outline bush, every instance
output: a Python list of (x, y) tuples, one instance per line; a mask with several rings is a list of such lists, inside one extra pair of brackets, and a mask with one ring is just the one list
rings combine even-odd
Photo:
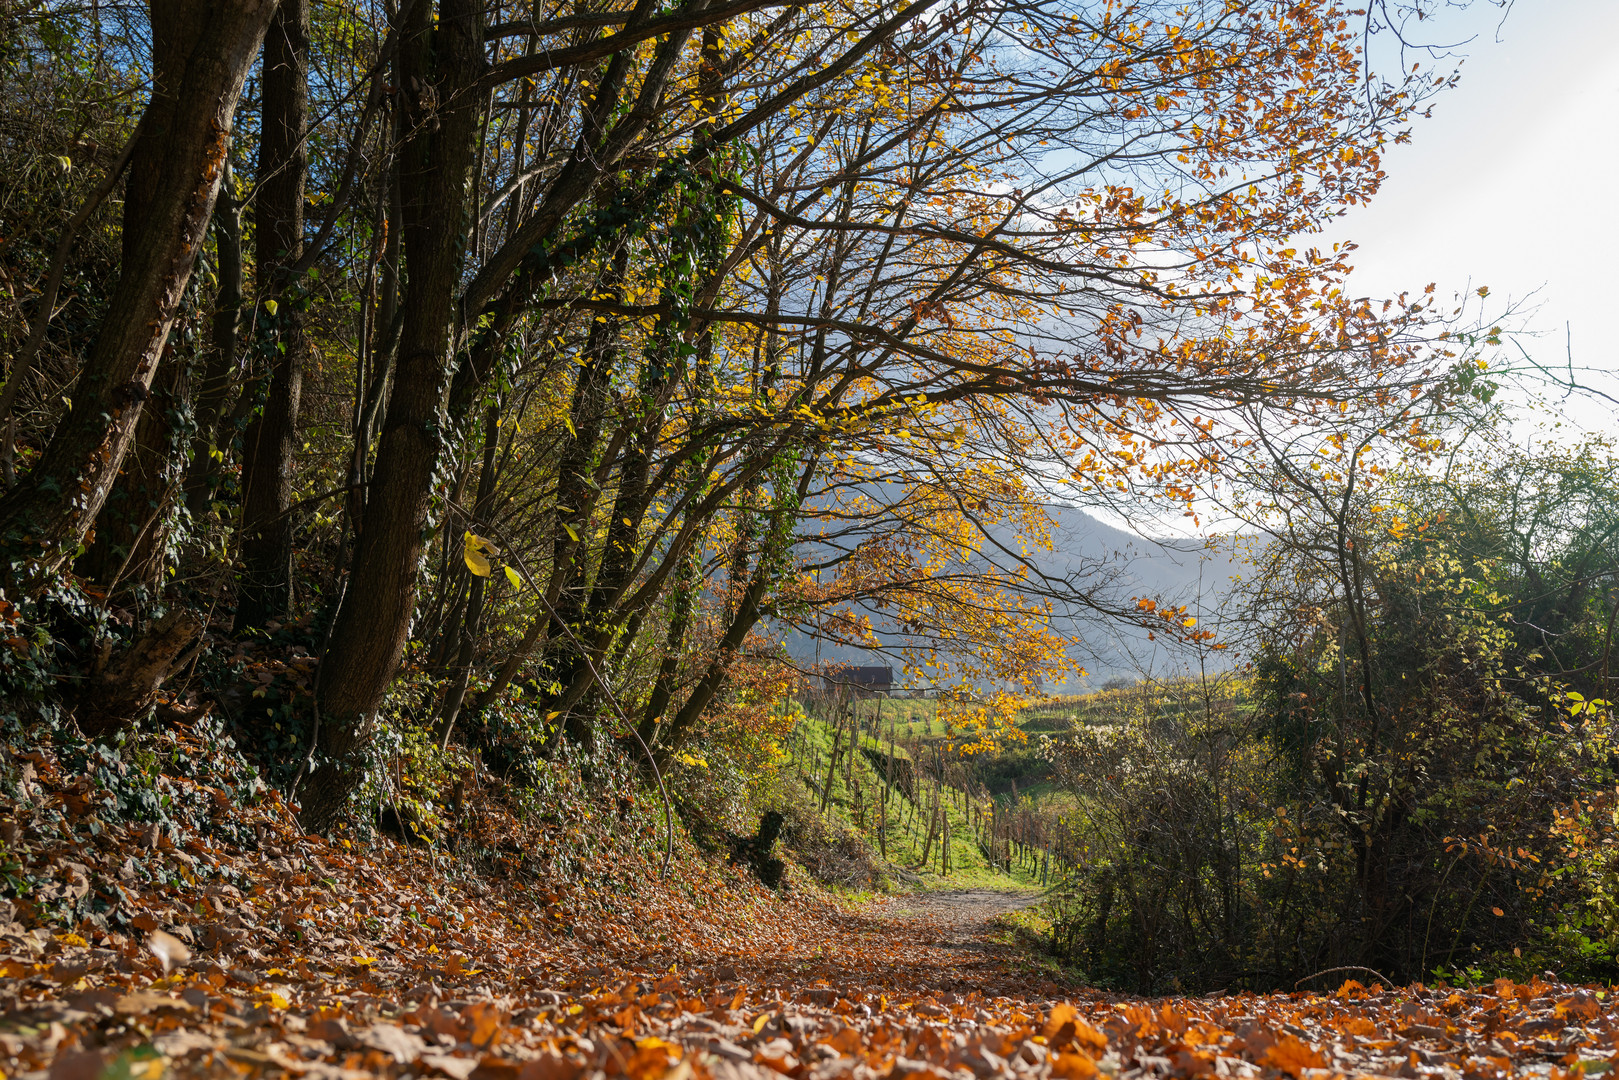
[[(1593, 580), (1619, 581), (1612, 499), (1573, 500), (1570, 487), (1597, 483), (1588, 465), (1560, 459), (1485, 471), (1467, 484), (1407, 476), (1344, 503), (1343, 520), (1293, 520), (1286, 541), (1270, 545), (1247, 586), (1255, 655), (1245, 681), (1217, 694), (1191, 684), (1118, 698), (1113, 721), (1047, 745), (1058, 778), (1080, 798), (1072, 843), (1084, 853), (1056, 903), (1053, 944), (1104, 980), (1145, 992), (1236, 987), (1282, 987), (1323, 968), (1359, 964), (1397, 981), (1476, 972), (1523, 976), (1554, 966), (1571, 978), (1619, 975), (1619, 869), (1607, 706), (1594, 699), (1611, 678), (1602, 625), (1612, 616)], [(1538, 499), (1548, 503), (1539, 519), (1524, 506)], [(1549, 526), (1515, 535), (1525, 519)]]
[(1098, 984), (1133, 988), (1146, 993), (1182, 991), (1256, 978), (1255, 965), (1276, 966), (1260, 939), (1277, 936), (1258, 924), (1265, 917), (1282, 926), (1306, 914), (1292, 903), (1261, 895), (1266, 878), (1259, 865), (1277, 860), (1262, 820), (1271, 795), (1260, 749), (1239, 729), (1242, 719), (1226, 700), (1218, 710), (1197, 709), (1172, 687), (1159, 697), (1133, 696), (1108, 724), (1091, 726), (1068, 738), (1044, 743), (1058, 781), (1077, 795), (1077, 813), (1064, 821), (1071, 834), (1066, 843), (1078, 867), (1050, 900), (1054, 952), (1083, 968)]

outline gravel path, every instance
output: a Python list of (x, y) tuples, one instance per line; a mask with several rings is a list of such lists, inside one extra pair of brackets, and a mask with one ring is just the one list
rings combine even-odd
[(960, 890), (911, 894), (891, 899), (879, 910), (885, 918), (916, 920), (937, 925), (937, 937), (928, 943), (953, 948), (1002, 949), (984, 940), (995, 916), (1031, 906), (1039, 902), (1040, 894), (989, 889)]

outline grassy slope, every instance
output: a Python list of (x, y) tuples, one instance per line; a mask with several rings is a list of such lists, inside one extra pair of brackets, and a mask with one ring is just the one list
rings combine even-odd
[[(1114, 723), (1121, 710), (1128, 710), (1145, 688), (1135, 687), (1043, 702), (1023, 712), (1018, 721), (1029, 742), (1007, 744), (999, 754), (976, 761), (980, 780), (988, 781), (1000, 800), (1010, 800), (1014, 781), (1017, 801), (1043, 812), (1065, 815), (1078, 809), (1075, 795), (1055, 784), (1032, 751), (1043, 735), (1059, 736), (1077, 726)], [(942, 879), (938, 874), (937, 838), (928, 868), (919, 867), (926, 822), (911, 819), (910, 807), (897, 792), (890, 801), (890, 814), (903, 807), (906, 812), (899, 821), (890, 821), (887, 836), (888, 860), (894, 866), (920, 874), (924, 888), (987, 887), (1033, 887), (1033, 881), (1026, 873), (1006, 874), (989, 865), (978, 848), (965, 814), (956, 804), (947, 808), (951, 829), (952, 872)], [(908, 756), (906, 743), (917, 738), (926, 746), (948, 738), (948, 727), (937, 716), (937, 701), (922, 699), (872, 699), (858, 703), (864, 717), (877, 710), (884, 732), (893, 724), (897, 755)], [(852, 793), (843, 781), (841, 764), (827, 815), (839, 827), (854, 828), (856, 815)], [(1193, 707), (1192, 690), (1178, 685), (1155, 693), (1153, 707), (1159, 713)], [(820, 720), (808, 719), (803, 734), (809, 744), (820, 750), (822, 771), (831, 748), (831, 728)], [(857, 782), (870, 795), (880, 784), (880, 774), (863, 758), (856, 758)], [(868, 804), (860, 831), (876, 849), (875, 807)]]
[[(891, 865), (919, 876), (922, 889), (988, 888), (1025, 889), (1035, 888), (1033, 880), (1024, 873), (1007, 874), (989, 864), (977, 846), (974, 832), (963, 810), (947, 788), (945, 802), (950, 831), (951, 870), (947, 876), (939, 875), (939, 839), (935, 837), (928, 867), (919, 866), (926, 833), (926, 821), (897, 790), (891, 792), (886, 840), (887, 859)], [(861, 754), (854, 759), (855, 783), (865, 792), (865, 811), (860, 830), (875, 850), (879, 848), (876, 795), (882, 784), (882, 776)], [(915, 734), (937, 727), (936, 735), (945, 734), (935, 717), (932, 701), (883, 701), (885, 720), (891, 716), (899, 720), (899, 736), (906, 737), (908, 725), (914, 723)], [(857, 828), (854, 792), (844, 779), (844, 766), (840, 760), (826, 816), (839, 827)], [(805, 718), (801, 732), (807, 745), (820, 749), (822, 770), (831, 753), (832, 728), (818, 719)], [(826, 779), (822, 774), (811, 789), (819, 800), (819, 784)], [(786, 766), (789, 773), (799, 770), (796, 761)], [(904, 748), (896, 748), (898, 755), (905, 756)], [(868, 738), (867, 745), (877, 745)]]

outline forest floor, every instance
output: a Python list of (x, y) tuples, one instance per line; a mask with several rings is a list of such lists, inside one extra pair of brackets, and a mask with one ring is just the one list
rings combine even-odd
[(957, 950), (962, 955), (982, 956), (1001, 968), (1027, 969), (1027, 951), (1002, 941), (997, 924), (998, 917), (1036, 905), (1041, 897), (1036, 890), (1011, 890), (987, 888), (971, 888), (913, 893), (886, 900), (874, 913), (894, 921), (898, 932), (935, 946)]
[[(780, 1080), (1046, 1080), (1146, 1080), (1159, 1077), (1324, 1080), (1341, 1076), (1492, 1080), (1524, 1074), (1566, 1080), (1608, 1071), (1618, 1030), (1606, 989), (1537, 981), (1464, 990), (1343, 986), (1331, 991), (1145, 1000), (1063, 984), (1059, 970), (1007, 942), (995, 918), (1034, 899), (1030, 894), (974, 889), (849, 903), (799, 881), (782, 896), (765, 889), (739, 869), (683, 848), (665, 879), (657, 857), (618, 856), (616, 886), (596, 874), (571, 887), (499, 882), (485, 874), (458, 872), (442, 855), (385, 841), (367, 845), (302, 836), (273, 795), (253, 810), (251, 842), (99, 821), (84, 783), (38, 761), (27, 805), (0, 806), (5, 872), (19, 899), (9, 917), (0, 902), (0, 1067), (6, 1076), (55, 1080), (162, 1080), (165, 1076), (448, 1077), (452, 1080)], [(75, 925), (48, 918), (96, 896), (105, 904)]]
[(953, 926), (969, 928), (992, 923), (996, 916), (1030, 907), (1039, 901), (1039, 893), (1033, 889), (1017, 890), (975, 888), (924, 892), (898, 897), (889, 902), (895, 915), (930, 916)]

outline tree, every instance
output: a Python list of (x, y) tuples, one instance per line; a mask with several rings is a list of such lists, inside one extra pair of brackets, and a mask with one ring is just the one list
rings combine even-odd
[(236, 615), (236, 629), (262, 626), (267, 619), (288, 614), (292, 607), (294, 524), (290, 515), (293, 487), (293, 456), (301, 397), (306, 345), (303, 283), (297, 279), (303, 257), (305, 188), (308, 171), (308, 122), (309, 0), (280, 0), (264, 44), (260, 84), (262, 99), (257, 176), (261, 178), (255, 200), (255, 262), (260, 292), (259, 339), (252, 345), (268, 368), (268, 385), (263, 407), (243, 435), (242, 557), (244, 565)]
[(153, 92), (135, 135), (128, 166), (120, 271), (97, 336), (79, 374), (72, 407), (56, 427), (39, 461), (0, 502), (0, 533), (12, 562), (12, 574), (29, 583), (47, 579), (75, 553), (107, 498), (130, 445), (204, 236), (217, 192), (237, 100), (276, 4), (271, 0), (239, 0), (218, 4), (168, 0), (151, 5), (150, 19)]
[[(859, 457), (878, 464), (909, 439), (936, 454), (966, 433), (1030, 466), (1085, 448), (1078, 477), (1094, 489), (1144, 481), (1184, 492), (1218, 451), (1218, 433), (1200, 414), (1249, 402), (1310, 410), (1382, 382), (1390, 393), (1414, 379), (1412, 323), (1334, 293), (1343, 258), (1281, 248), (1282, 238), (1376, 186), (1376, 152), (1417, 86), (1362, 96), (1350, 35), (1327, 16), (1296, 19), (1279, 7), (1182, 24), (1091, 22), (1032, 4), (992, 15), (961, 9), (925, 22), (921, 6), (864, 31), (853, 51), (827, 52), (834, 38), (784, 48), (795, 14), (682, 17), (718, 29), (689, 45), (678, 29), (648, 55), (638, 76), (623, 52), (602, 67), (595, 109), (616, 93), (629, 109), (611, 129), (589, 108), (570, 115), (577, 139), (524, 219), (514, 210), (508, 237), (471, 276), (460, 310), (483, 313), (447, 391), (453, 418), (509, 340), (578, 357), (561, 443), (543, 603), (513, 656), (542, 655), (554, 713), (575, 718), (623, 636), (640, 632), (722, 507), (749, 520), (731, 554), (737, 599), (716, 655), (673, 716), (671, 731), (689, 728), (723, 680), (724, 658), (764, 616), (784, 569), (779, 550), (824, 485), (843, 485), (830, 464)], [(385, 435), (370, 498), (418, 508), (408, 523), (367, 519), (320, 693), (332, 718), (373, 711), (402, 651), (411, 598), (387, 583), (415, 579), (434, 454), (427, 446), (394, 478)], [(1111, 130), (1131, 129), (1130, 171), (1175, 173), (1198, 190), (1151, 199), (1122, 184)], [(685, 632), (675, 603), (644, 728), (662, 716)], [(1185, 109), (1215, 110), (1243, 101), (1242, 119), (1206, 132)], [(1027, 189), (1000, 185), (1027, 181), (1060, 141), (1073, 160)], [(1057, 78), (1000, 44), (1013, 29), (1033, 42)], [(664, 161), (649, 180), (608, 179), (617, 160)], [(649, 119), (666, 87), (695, 87), (669, 102), (655, 137)], [(1148, 337), (1149, 327), (1202, 323), (1208, 334)], [(1075, 113), (1098, 70), (1114, 91)], [(524, 74), (546, 66), (525, 53), (492, 71)], [(617, 381), (638, 389), (613, 412), (603, 387)], [(482, 171), (491, 178), (528, 156), (502, 153)], [(744, 137), (766, 150), (743, 158), (726, 148)], [(425, 390), (408, 430), (431, 423)], [(1183, 253), (1169, 263), (1133, 254), (1150, 248)], [(399, 386), (440, 386), (401, 368)], [(1300, 323), (1305, 303), (1321, 302), (1325, 316)], [(359, 730), (359, 720), (333, 720), (326, 731)], [(554, 106), (574, 92), (566, 81), (549, 93)], [(535, 283), (555, 279), (536, 310)], [(1276, 65), (1278, 41), (1298, 63)]]
[(1068, 834), (1085, 853), (1059, 901), (1057, 937), (1091, 971), (1150, 991), (1169, 985), (1290, 986), (1298, 976), (1350, 963), (1402, 980), (1474, 967), (1527, 972), (1564, 964), (1595, 975), (1613, 964), (1611, 861), (1599, 855), (1608, 811), (1610, 708), (1581, 686), (1600, 667), (1605, 605), (1587, 601), (1575, 621), (1562, 623), (1556, 659), (1525, 623), (1529, 613), (1603, 579), (1610, 515), (1604, 444), (1536, 452), (1483, 436), (1490, 428), (1449, 396), (1430, 400), (1385, 427), (1259, 430), (1242, 502), (1255, 556), (1225, 622), (1249, 662), (1222, 677), (1141, 688), (1131, 699), (1097, 694), (1090, 725), (1045, 747), (1060, 782), (1080, 797)]
[[(1154, 3), (1094, 11), (1045, 0), (1006, 5), (924, 0), (862, 14), (811, 2), (535, 9), (481, 0), (424, 0), (316, 12), (303, 45), (304, 14), (289, 6), (265, 60), (264, 131), (242, 190), (253, 193), (254, 281), (236, 277), (241, 236), (228, 208), (215, 231), (214, 342), (184, 389), (200, 415), (187, 503), (240, 502), (244, 579), (229, 580), (204, 544), (184, 549), (185, 579), (231, 603), (244, 628), (286, 611), (290, 557), (322, 571), (299, 603), (323, 630), (299, 793), (311, 828), (331, 824), (364, 774), (387, 696), (404, 670), (441, 738), (475, 738), (517, 685), (554, 728), (540, 747), (638, 729), (666, 759), (726, 701), (736, 663), (784, 625), (884, 643), (945, 679), (1031, 684), (1079, 613), (1131, 618), (1188, 637), (1184, 613), (1141, 608), (1095, 582), (1041, 573), (1045, 500), (1128, 503), (1145, 492), (1181, 501), (1226, 467), (1246, 413), (1320, 418), (1357, 399), (1387, 409), (1443, 373), (1424, 357), (1434, 335), (1421, 299), (1382, 307), (1342, 294), (1347, 252), (1300, 251), (1294, 237), (1376, 191), (1380, 151), (1437, 83), (1414, 73), (1381, 83), (1357, 51), (1359, 29), (1338, 5)], [(254, 385), (229, 402), (238, 310), (254, 312), (245, 334), (268, 379), (262, 412)], [(324, 105), (301, 116), (305, 55)]]
[[(1341, 917), (1360, 927), (1357, 962), (1418, 973), (1455, 960), (1458, 948), (1500, 946), (1500, 929), (1477, 903), (1481, 894), (1512, 915), (1515, 934), (1546, 915), (1548, 881), (1533, 864), (1552, 855), (1550, 807), (1605, 776), (1605, 767), (1588, 756), (1589, 717), (1571, 716), (1565, 695), (1594, 688), (1606, 611), (1592, 586), (1612, 571), (1607, 500), (1597, 496), (1583, 462), (1556, 451), (1530, 458), (1514, 447), (1451, 455), (1440, 470), (1367, 468), (1367, 439), (1316, 450), (1314, 470), (1303, 466), (1299, 445), (1269, 444), (1277, 473), (1267, 490), (1274, 536), (1249, 587), (1258, 630), (1256, 701), (1301, 802), (1316, 802), (1300, 824), (1337, 833), (1353, 861), (1354, 899), (1337, 901)], [(1562, 622), (1556, 651), (1532, 621), (1566, 604), (1572, 594), (1580, 614)], [(1443, 444), (1424, 434), (1418, 448), (1431, 454)], [(1537, 537), (1533, 521), (1560, 525)], [(1555, 490), (1563, 498), (1556, 510), (1546, 498)], [(1297, 497), (1275, 498), (1283, 486)]]

